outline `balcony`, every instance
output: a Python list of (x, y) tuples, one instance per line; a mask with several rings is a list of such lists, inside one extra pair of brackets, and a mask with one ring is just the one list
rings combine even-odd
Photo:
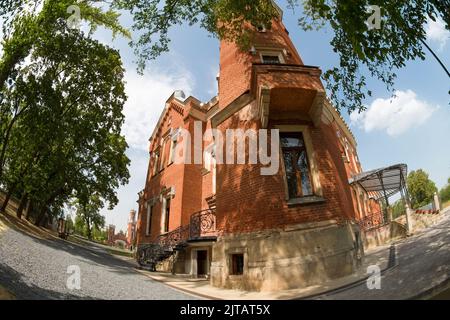
[(324, 88), (320, 79), (321, 71), (319, 68), (315, 67), (296, 65), (264, 64), (254, 64), (252, 74), (252, 92), (257, 97), (259, 114), (264, 128), (267, 127), (269, 118), (277, 119), (284, 117), (292, 118), (292, 114), (299, 117), (306, 117), (318, 124), (322, 113), (323, 104), (326, 97)]
[(216, 223), (216, 216), (214, 210), (209, 209), (195, 213), (191, 216), (189, 225), (183, 226), (165, 234), (160, 235), (155, 242), (145, 245), (140, 246), (136, 255), (138, 263), (142, 266), (148, 265), (153, 272), (157, 264), (173, 255), (177, 251), (183, 250), (187, 246), (189, 242), (208, 241), (215, 241), (217, 236)]

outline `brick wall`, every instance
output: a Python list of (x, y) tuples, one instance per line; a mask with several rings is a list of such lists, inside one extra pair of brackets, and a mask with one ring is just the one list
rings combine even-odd
[[(338, 141), (333, 129), (329, 126), (323, 125), (317, 129), (311, 122), (309, 128), (316, 157), (315, 159), (320, 173), (320, 181), (323, 192), (324, 203), (308, 204), (288, 206), (286, 198), (286, 188), (284, 180), (284, 172), (281, 166), (277, 174), (273, 176), (262, 176), (260, 172), (261, 165), (218, 165), (217, 182), (219, 192), (217, 194), (217, 222), (220, 230), (225, 234), (230, 233), (259, 231), (267, 229), (282, 228), (289, 225), (334, 219), (341, 220), (354, 216), (350, 190), (345, 169), (338, 146)], [(228, 128), (240, 128), (245, 130), (251, 128), (258, 129), (259, 123), (255, 121), (240, 121), (238, 114), (221, 124), (219, 128), (224, 131)], [(298, 124), (297, 120), (292, 122)]]
[[(220, 66), (219, 95), (220, 99), (219, 106), (222, 109), (229, 105), (230, 103), (250, 89), (250, 83), (252, 63), (261, 63), (259, 53), (253, 55), (249, 52), (244, 52), (235, 44), (222, 40), (220, 48)], [(281, 51), (285, 49), (287, 54), (284, 57), (286, 64), (304, 65), (289, 36), (288, 32), (281, 21), (277, 20), (272, 22), (272, 28), (264, 32), (254, 32), (252, 42), (256, 47), (260, 47), (270, 51), (272, 49)]]

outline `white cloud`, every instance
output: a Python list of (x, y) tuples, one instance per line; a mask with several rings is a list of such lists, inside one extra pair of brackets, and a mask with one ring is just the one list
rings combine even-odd
[(425, 29), (426, 30), (427, 38), (430, 41), (439, 44), (439, 50), (442, 50), (445, 46), (447, 42), (450, 38), (450, 31), (445, 28), (445, 22), (441, 19), (439, 18), (435, 21), (430, 20), (432, 19), (428, 19), (428, 22)]
[(128, 100), (125, 106), (124, 111), (126, 119), (123, 128), (123, 132), (130, 147), (148, 151), (148, 140), (165, 106), (165, 102), (175, 90), (184, 90), (187, 96), (192, 92), (194, 80), (188, 71), (182, 69), (172, 70), (167, 70), (167, 72), (162, 72), (158, 70), (154, 70), (142, 76), (137, 74), (131, 67), (127, 72), (125, 77), (126, 83), (126, 92), (128, 96)]
[(218, 83), (217, 78), (219, 74), (219, 68), (218, 66), (214, 66), (210, 68), (209, 76), (211, 77), (211, 83), (210, 87), (207, 91), (207, 92), (211, 97), (211, 98), (217, 95), (218, 95)]
[(353, 112), (350, 116), (351, 122), (368, 132), (375, 130), (385, 130), (390, 136), (396, 136), (404, 133), (411, 128), (421, 125), (427, 121), (437, 107), (433, 106), (426, 102), (418, 99), (416, 93), (411, 90), (405, 91), (396, 91), (394, 98), (382, 99), (376, 99), (363, 113)]
[(187, 96), (193, 91), (194, 82), (190, 72), (180, 67), (176, 68), (171, 67), (163, 71), (152, 68), (150, 72), (147, 71), (143, 76), (137, 74), (134, 65), (128, 67), (125, 77), (126, 82), (126, 92), (128, 96), (128, 100), (125, 106), (124, 113), (126, 118), (122, 131), (125, 136), (130, 147), (127, 153), (131, 161), (129, 169), (131, 177), (128, 185), (117, 188), (119, 203), (113, 212), (103, 209), (101, 213), (106, 217), (107, 225), (112, 224), (116, 225), (116, 231), (121, 229), (126, 231), (129, 209), (138, 209), (136, 203), (137, 197), (137, 192), (144, 188), (148, 165), (149, 158), (148, 153), (148, 140), (165, 106), (165, 102), (175, 90), (184, 90)]

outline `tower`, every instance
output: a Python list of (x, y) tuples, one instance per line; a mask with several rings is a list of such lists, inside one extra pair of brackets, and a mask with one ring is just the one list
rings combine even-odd
[(129, 217), (127, 227), (127, 243), (129, 247), (132, 247), (135, 239), (136, 233), (136, 212), (133, 208), (129, 213)]
[(243, 50), (236, 44), (225, 40), (221, 41), (220, 48), (220, 66), (219, 83), (220, 109), (224, 108), (244, 93), (251, 89), (252, 66), (259, 63), (263, 64), (265, 63), (297, 65), (303, 65), (302, 60), (291, 40), (288, 31), (282, 21), (282, 13), (280, 9), (278, 18), (273, 20), (270, 28), (262, 26), (251, 31), (252, 37), (251, 46), (247, 50)]
[(111, 245), (114, 243), (115, 231), (115, 226), (111, 224), (111, 225), (108, 226), (108, 244)]

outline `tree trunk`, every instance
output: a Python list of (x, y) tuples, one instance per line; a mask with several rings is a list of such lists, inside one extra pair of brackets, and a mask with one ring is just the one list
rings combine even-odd
[(17, 212), (17, 216), (20, 220), (22, 217), (23, 211), (27, 202), (27, 199), (28, 197), (26, 193), (24, 193), (21, 198), (19, 206)]
[(8, 127), (5, 135), (4, 140), (2, 144), (2, 148), (0, 154), (0, 180), (3, 174), (3, 170), (5, 159), (6, 152), (8, 144), (11, 131), (15, 121), (15, 118), (13, 118), (10, 123)]
[(89, 240), (92, 240), (92, 232), (91, 228), (88, 227), (87, 230), (87, 235)]
[(48, 207), (46, 204), (42, 206), (40, 210), (37, 218), (34, 224), (37, 226), (41, 226), (42, 222), (43, 222), (48, 209)]
[(1, 208), (0, 207), (0, 212), (5, 212), (8, 204), (13, 193), (15, 188), (15, 186), (14, 185), (6, 195), (5, 199)]
[(56, 198), (59, 195), (64, 191), (64, 188), (60, 188), (60, 189), (54, 192), (43, 205), (38, 215), (38, 217), (35, 223), (36, 226), (40, 226), (42, 223), (44, 219), (49, 207), (51, 204)]
[[(92, 230), (90, 220), (89, 218), (85, 218), (85, 222), (87, 227), (87, 236), (89, 240), (92, 240)], [(84, 210), (86, 210), (85, 207)]]
[(32, 199), (28, 199), (28, 201), (26, 211), (25, 219), (28, 221), (30, 220), (30, 216), (32, 211), (33, 211), (33, 204), (31, 200)]

